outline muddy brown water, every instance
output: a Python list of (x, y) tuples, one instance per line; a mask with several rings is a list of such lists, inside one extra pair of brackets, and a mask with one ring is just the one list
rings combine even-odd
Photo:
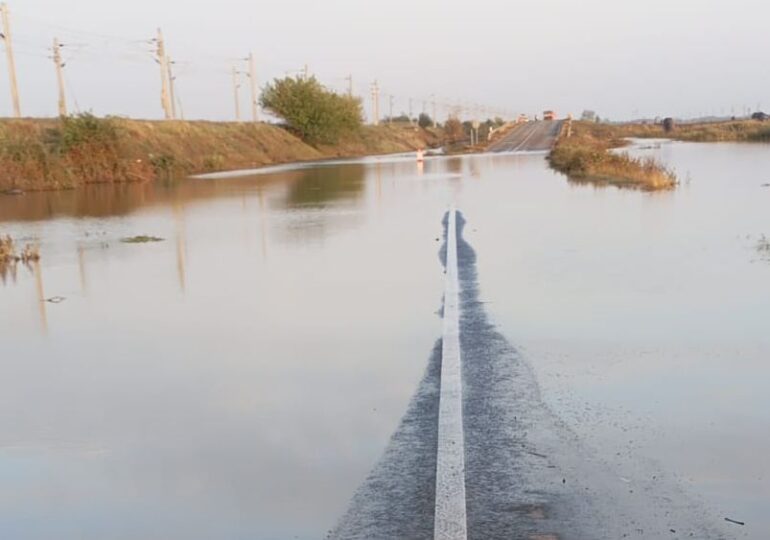
[[(481, 296), (498, 327), (532, 364), (547, 403), (626, 484), (659, 474), (669, 476), (733, 538), (770, 538), (770, 461), (770, 264), (755, 250), (761, 234), (770, 235), (770, 191), (766, 190), (770, 146), (668, 143), (634, 152), (659, 157), (676, 169), (683, 183), (675, 192), (651, 193), (573, 185), (547, 169), (542, 155), (500, 155), (429, 159), (421, 169), (409, 156), (276, 169), (257, 175), (0, 197), (0, 233), (42, 245), (40, 264), (5, 273), (0, 282), (0, 537), (17, 539), (74, 538), (320, 538), (332, 528), (387, 443), (421, 377), (442, 324), (437, 315), (444, 283), (437, 254), (443, 212), (453, 202), (467, 218), (465, 236), (477, 253)], [(140, 235), (161, 237), (163, 242), (127, 244), (120, 239)]]

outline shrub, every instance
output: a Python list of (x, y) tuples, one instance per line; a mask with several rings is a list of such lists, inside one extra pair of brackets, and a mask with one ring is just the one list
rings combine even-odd
[(350, 96), (340, 95), (328, 90), (314, 78), (287, 77), (282, 79), (276, 79), (265, 87), (260, 100), (262, 106), (286, 121), (289, 127), (300, 135), (301, 139), (314, 144), (320, 143), (333, 144), (343, 136), (359, 129), (362, 124), (361, 104), (359, 99)]
[(118, 141), (118, 130), (113, 120), (109, 118), (100, 119), (89, 113), (84, 113), (79, 115), (62, 118), (60, 126), (56, 131), (55, 136), (59, 149), (65, 153), (80, 147), (113, 147)]
[(433, 127), (434, 123), (432, 119), (429, 115), (425, 113), (421, 113), (418, 118), (418, 126), (424, 129), (429, 127)]

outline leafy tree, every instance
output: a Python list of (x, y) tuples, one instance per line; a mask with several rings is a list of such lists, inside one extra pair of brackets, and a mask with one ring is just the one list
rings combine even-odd
[(435, 124), (434, 123), (432, 119), (429, 115), (425, 113), (421, 113), (418, 118), (418, 125), (422, 128), (426, 128), (431, 127)]
[(361, 104), (359, 99), (344, 95), (339, 95), (327, 89), (314, 78), (287, 77), (282, 79), (276, 79), (265, 87), (261, 95), (260, 102), (263, 107), (284, 120), (290, 128), (298, 133), (302, 139), (314, 144), (320, 143), (331, 144), (336, 142), (344, 135), (358, 130), (362, 124)]

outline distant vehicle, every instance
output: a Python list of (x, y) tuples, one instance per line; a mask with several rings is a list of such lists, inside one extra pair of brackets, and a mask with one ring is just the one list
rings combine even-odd
[(550, 121), (555, 120), (556, 116), (555, 112), (551, 110), (547, 110), (543, 112), (543, 120), (546, 121)]
[(529, 119), (527, 115), (525, 114), (520, 114), (517, 119), (517, 123), (525, 123), (529, 121)]
[(763, 112), (756, 112), (751, 115), (752, 120), (765, 121), (770, 120), (770, 115), (767, 114)]

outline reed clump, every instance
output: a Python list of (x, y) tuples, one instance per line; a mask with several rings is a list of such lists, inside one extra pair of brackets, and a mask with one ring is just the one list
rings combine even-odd
[(9, 274), (15, 277), (17, 266), (20, 262), (29, 267), (31, 264), (40, 260), (40, 256), (39, 247), (34, 244), (27, 244), (18, 252), (16, 242), (7, 234), (6, 236), (0, 236), (0, 279), (5, 282)]
[(624, 141), (616, 136), (612, 131), (599, 132), (586, 129), (578, 123), (573, 128), (572, 135), (559, 140), (548, 156), (552, 168), (567, 175), (571, 181), (623, 187), (629, 187), (651, 191), (672, 189), (678, 183), (675, 173), (653, 158), (636, 158), (624, 153), (611, 152), (611, 149), (625, 145)]

